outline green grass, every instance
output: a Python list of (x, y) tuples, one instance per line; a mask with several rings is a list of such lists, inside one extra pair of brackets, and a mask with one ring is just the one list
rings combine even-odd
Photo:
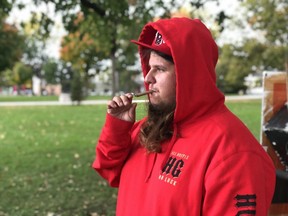
[(260, 140), (261, 122), (261, 114), (262, 116), (261, 109), (261, 100), (252, 100), (250, 101), (232, 101), (226, 102), (226, 104), (230, 110), (240, 118), (250, 130), (255, 137), (259, 140)]
[(29, 101), (58, 101), (58, 97), (56, 96), (5, 96), (1, 95), (0, 98), (0, 102), (13, 102), (24, 101), (22, 102)]
[[(103, 125), (106, 109), (105, 104), (95, 106), (65, 106), (33, 107), (0, 107), (0, 216), (8, 215), (15, 216), (46, 215), (51, 214), (64, 216), (89, 215), (96, 213), (100, 215), (115, 215), (115, 209), (117, 190), (109, 187), (106, 183), (91, 167), (95, 154), (95, 144)], [(231, 102), (227, 103), (231, 110), (244, 120), (255, 136), (259, 137), (261, 102), (256, 100), (249, 102)], [(138, 105), (138, 119), (144, 115), (143, 106)]]

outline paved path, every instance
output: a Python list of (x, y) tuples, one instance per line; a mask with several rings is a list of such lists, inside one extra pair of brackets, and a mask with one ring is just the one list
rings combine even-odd
[[(19, 106), (65, 106), (72, 105), (72, 103), (70, 102), (49, 101), (40, 101), (34, 102), (30, 101), (28, 102), (0, 102), (0, 107)], [(245, 100), (251, 100), (260, 99), (263, 97), (260, 95), (245, 95), (243, 96), (226, 96), (226, 100), (228, 101)], [(103, 104), (107, 104), (108, 100), (86, 100), (81, 102), (81, 105), (92, 105)], [(144, 100), (134, 100), (134, 101), (139, 103), (144, 102), (146, 101)]]

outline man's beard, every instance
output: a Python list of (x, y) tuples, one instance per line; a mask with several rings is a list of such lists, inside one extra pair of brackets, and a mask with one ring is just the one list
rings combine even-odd
[(148, 103), (148, 116), (146, 121), (141, 127), (140, 133), (139, 136), (141, 144), (145, 147), (148, 153), (155, 152), (159, 153), (160, 151), (161, 153), (161, 144), (162, 142), (171, 138), (173, 133), (173, 122), (175, 106), (176, 103), (164, 105), (165, 104), (158, 105), (154, 105), (150, 103)]
[(166, 104), (162, 103), (158, 104), (153, 104), (149, 102), (148, 105), (148, 120), (151, 119), (149, 120), (155, 119), (162, 118), (172, 112), (174, 112), (176, 106), (175, 102), (174, 102), (170, 104)]

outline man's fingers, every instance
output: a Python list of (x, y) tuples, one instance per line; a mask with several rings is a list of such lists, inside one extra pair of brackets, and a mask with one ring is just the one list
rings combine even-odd
[(120, 98), (121, 99), (123, 104), (124, 104), (124, 106), (130, 105), (132, 100), (132, 96), (130, 99), (130, 96), (126, 95), (121, 95)]
[(115, 101), (111, 100), (112, 101), (108, 101), (107, 105), (108, 109), (113, 109), (118, 107), (117, 103)]

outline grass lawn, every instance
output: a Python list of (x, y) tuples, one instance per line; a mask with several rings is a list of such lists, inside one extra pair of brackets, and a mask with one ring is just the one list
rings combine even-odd
[(246, 125), (257, 139), (260, 140), (261, 122), (261, 114), (262, 116), (261, 109), (261, 100), (253, 100), (249, 101), (232, 101), (226, 102), (226, 104), (230, 110), (240, 118)]
[[(65, 106), (33, 107), (0, 107), (0, 192), (1, 196), (0, 203), (0, 216), (8, 215), (15, 216), (45, 215), (62, 216), (91, 215), (95, 212), (99, 215), (115, 215), (115, 206), (117, 194), (117, 190), (109, 187), (104, 180), (100, 178), (91, 167), (94, 157), (94, 147), (104, 121), (106, 109), (105, 104), (95, 106)], [(245, 122), (258, 139), (260, 132), (261, 101), (245, 102), (231, 102), (227, 103), (230, 109)], [(138, 119), (143, 116), (143, 105), (138, 105)]]

